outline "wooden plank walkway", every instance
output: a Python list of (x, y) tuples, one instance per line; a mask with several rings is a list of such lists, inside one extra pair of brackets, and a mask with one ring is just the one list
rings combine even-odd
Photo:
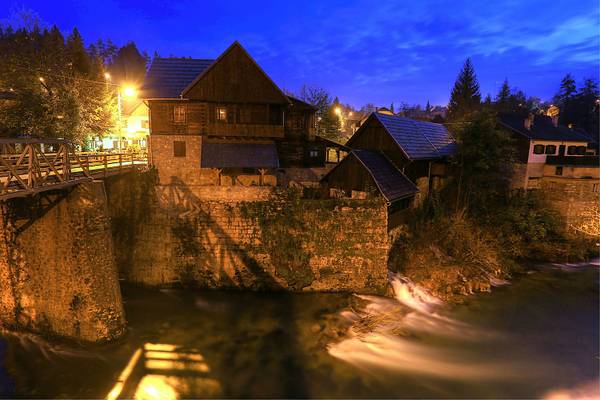
[(147, 167), (147, 158), (145, 153), (112, 153), (78, 152), (74, 150), (74, 146), (66, 140), (52, 139), (0, 139), (0, 201), (6, 200), (17, 197), (23, 197), (50, 190), (60, 189), (136, 169), (142, 169)]

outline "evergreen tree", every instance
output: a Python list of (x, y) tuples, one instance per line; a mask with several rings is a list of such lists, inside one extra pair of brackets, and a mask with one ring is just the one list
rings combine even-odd
[(432, 110), (432, 108), (428, 99), (426, 104), (425, 111), (428, 115)]
[(137, 86), (141, 85), (145, 76), (148, 59), (141, 54), (133, 42), (130, 42), (119, 49), (113, 57), (109, 66), (109, 70), (114, 81), (119, 84), (131, 84)]
[(465, 62), (462, 69), (459, 74), (452, 90), (448, 110), (448, 115), (450, 119), (455, 120), (463, 119), (480, 108), (481, 100), (481, 96), (477, 79), (471, 60), (468, 58)]
[(509, 84), (507, 79), (505, 77), (505, 79), (500, 89), (500, 90), (495, 99), (497, 108), (501, 111), (506, 111), (510, 98), (511, 92)]

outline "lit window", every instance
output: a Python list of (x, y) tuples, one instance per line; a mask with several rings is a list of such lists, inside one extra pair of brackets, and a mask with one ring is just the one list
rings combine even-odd
[(227, 109), (222, 107), (216, 109), (216, 117), (218, 121), (227, 121)]
[(545, 149), (545, 154), (550, 155), (554, 155), (556, 152), (556, 146), (554, 145), (547, 145)]
[(173, 119), (174, 123), (179, 124), (184, 124), (186, 121), (186, 107), (183, 105), (177, 105), (179, 106), (174, 106), (173, 115)]
[(563, 167), (561, 166), (557, 166), (555, 170), (555, 175), (560, 176), (564, 175), (563, 174)]
[(141, 123), (141, 127), (144, 129), (148, 129), (149, 127), (149, 121), (147, 120), (142, 120)]
[(310, 150), (309, 154), (311, 158), (315, 158), (318, 157), (318, 151), (316, 150)]
[(540, 144), (536, 145), (534, 145), (533, 152), (535, 154), (544, 154), (544, 150), (545, 146)]
[(186, 142), (184, 141), (175, 141), (173, 142), (174, 146), (173, 148), (174, 150), (174, 157), (185, 157), (186, 155)]
[(577, 146), (568, 146), (567, 153), (569, 155), (575, 155), (577, 152)]

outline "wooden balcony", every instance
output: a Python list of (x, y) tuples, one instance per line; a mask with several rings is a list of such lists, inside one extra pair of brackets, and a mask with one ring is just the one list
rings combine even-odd
[(284, 125), (253, 124), (241, 124), (219, 123), (209, 123), (202, 129), (201, 134), (220, 136), (252, 137), (284, 138)]

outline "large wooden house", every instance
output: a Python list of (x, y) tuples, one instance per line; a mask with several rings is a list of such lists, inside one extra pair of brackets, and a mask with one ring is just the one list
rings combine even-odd
[(315, 109), (310, 105), (283, 93), (239, 43), (235, 42), (215, 60), (180, 58), (155, 58), (150, 67), (140, 94), (148, 104), (150, 117), (149, 161), (158, 170), (160, 182), (164, 184), (209, 185), (277, 185), (286, 169), (325, 168), (326, 143), (315, 136)]
[(456, 142), (446, 128), (440, 124), (415, 120), (379, 112), (373, 112), (360, 127), (345, 145), (351, 149), (350, 154), (329, 172), (321, 181), (322, 185), (329, 189), (341, 190), (345, 195), (360, 194), (382, 196), (388, 204), (390, 215), (410, 206), (414, 201), (424, 198), (432, 187), (440, 186), (446, 173), (447, 161), (456, 151)]

